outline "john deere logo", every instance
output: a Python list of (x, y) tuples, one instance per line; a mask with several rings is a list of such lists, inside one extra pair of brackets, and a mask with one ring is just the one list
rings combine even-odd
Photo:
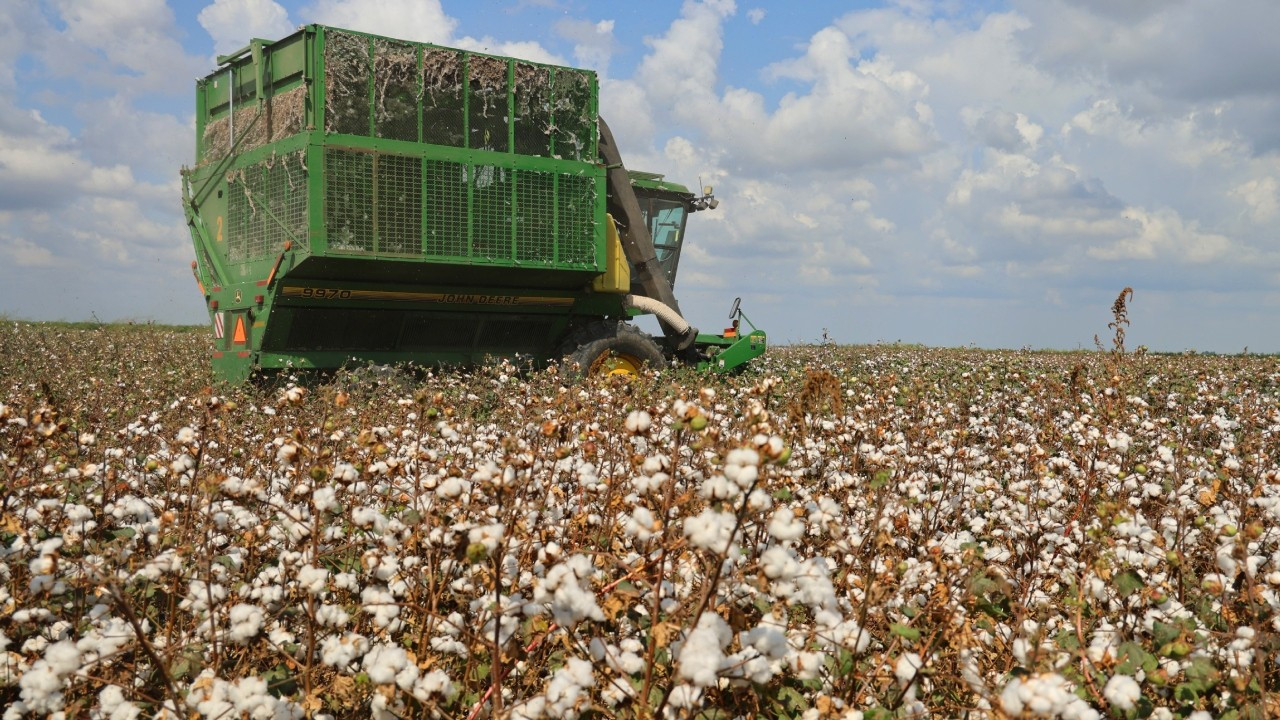
[(234, 303), (239, 304), (242, 300), (242, 290), (236, 290), (234, 297)]

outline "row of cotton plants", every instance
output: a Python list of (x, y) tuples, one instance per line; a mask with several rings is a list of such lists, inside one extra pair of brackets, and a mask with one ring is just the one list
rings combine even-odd
[(0, 331), (5, 346), (25, 349), (0, 358), (0, 700), (4, 718), (81, 717), (844, 718), (1262, 718), (1280, 715), (1280, 364), (1275, 358), (957, 351), (888, 347), (775, 349), (748, 374), (723, 379), (670, 370), (633, 381), (565, 382), (553, 369), (536, 371), (501, 363), (475, 371), (284, 378), (276, 385), (229, 392), (207, 386), (201, 336), (155, 329), (77, 330), (9, 324)]

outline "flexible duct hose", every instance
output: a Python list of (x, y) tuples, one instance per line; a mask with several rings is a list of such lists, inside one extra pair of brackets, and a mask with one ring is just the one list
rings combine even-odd
[(629, 294), (624, 297), (624, 303), (629, 307), (633, 307), (646, 312), (652, 313), (678, 333), (683, 338), (677, 350), (683, 350), (688, 348), (696, 338), (697, 332), (679, 313), (669, 306), (657, 300), (649, 297)]

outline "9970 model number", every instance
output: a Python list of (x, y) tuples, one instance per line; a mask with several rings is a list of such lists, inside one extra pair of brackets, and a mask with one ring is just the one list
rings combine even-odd
[(304, 287), (299, 289), (299, 296), (306, 298), (329, 299), (347, 299), (351, 298), (352, 294), (351, 290)]

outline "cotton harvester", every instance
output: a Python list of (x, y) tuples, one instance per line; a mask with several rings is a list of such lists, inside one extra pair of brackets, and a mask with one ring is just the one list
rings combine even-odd
[[(196, 83), (197, 164), (183, 171), (183, 201), (195, 248), (194, 272), (210, 313), (214, 338), (213, 367), (218, 379), (238, 384), (258, 370), (331, 369), (354, 363), (473, 364), (490, 357), (527, 357), (539, 363), (564, 357), (587, 373), (635, 373), (642, 365), (693, 364), (715, 372), (731, 372), (764, 352), (767, 340), (733, 304), (732, 326), (721, 335), (701, 334), (684, 320), (673, 291), (688, 215), (717, 205), (709, 187), (696, 194), (655, 174), (628, 171), (598, 110), (598, 80), (593, 72), (380, 37), (310, 24), (276, 43), (256, 39), (240, 51), (218, 58), (219, 69)], [(644, 335), (628, 321), (641, 314), (655, 314), (663, 337)]]

